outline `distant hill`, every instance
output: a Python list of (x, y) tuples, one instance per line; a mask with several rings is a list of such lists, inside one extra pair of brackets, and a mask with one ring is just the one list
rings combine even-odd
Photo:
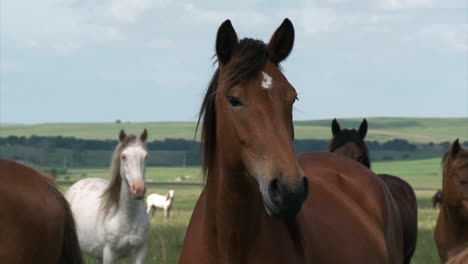
[[(152, 123), (63, 123), (28, 125), (19, 125), (3, 124), (0, 128), (0, 137), (6, 137), (11, 135), (28, 137), (33, 135), (40, 136), (68, 136), (85, 139), (116, 139), (120, 129), (125, 129), (127, 133), (140, 133), (144, 127), (149, 130), (149, 136), (150, 140), (160, 140), (168, 138), (172, 138), (193, 139), (196, 125), (194, 122), (154, 122)], [(368, 118), (369, 128), (367, 140), (374, 140), (382, 142), (397, 138), (404, 139), (414, 143), (432, 142), (437, 143), (447, 141), (453, 141), (456, 137), (464, 141), (468, 141), (468, 118)], [(331, 136), (330, 125), (332, 120), (317, 120), (313, 121), (295, 121), (295, 131), (296, 139), (329, 139)], [(362, 119), (338, 119), (340, 125), (345, 128), (357, 128)]]

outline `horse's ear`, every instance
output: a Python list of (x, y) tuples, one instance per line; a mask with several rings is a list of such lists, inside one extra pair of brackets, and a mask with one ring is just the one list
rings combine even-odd
[(142, 133), (141, 133), (139, 137), (141, 142), (146, 142), (148, 134), (147, 131), (147, 129), (145, 128)]
[(341, 130), (340, 126), (339, 124), (336, 119), (337, 118), (333, 119), (332, 124), (332, 133), (334, 137), (338, 132), (342, 131)]
[(278, 64), (282, 61), (287, 58), (291, 51), (293, 47), (294, 41), (294, 28), (292, 23), (287, 17), (275, 32), (269, 42), (268, 47), (268, 53), (271, 60), (277, 64)]
[(221, 64), (227, 64), (231, 58), (238, 45), (238, 40), (237, 35), (232, 25), (230, 20), (225, 20), (221, 25), (218, 30), (217, 34), (216, 43), (216, 52), (218, 60)]
[(127, 136), (123, 129), (122, 128), (119, 134), (119, 141), (122, 142), (126, 139)]
[(364, 139), (367, 133), (368, 127), (367, 120), (364, 118), (360, 125), (359, 129), (358, 130), (359, 133), (362, 139)]
[(462, 147), (459, 142), (459, 141), (458, 137), (452, 144), (450, 148), (449, 152), (452, 158), (455, 158), (458, 153), (462, 148)]

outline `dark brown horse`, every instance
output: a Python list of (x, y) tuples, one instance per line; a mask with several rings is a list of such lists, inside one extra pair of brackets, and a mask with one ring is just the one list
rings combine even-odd
[[(410, 263), (416, 247), (418, 227), (417, 224), (417, 200), (413, 188), (407, 182), (400, 178), (392, 175), (384, 174), (378, 174), (392, 194), (398, 206), (402, 220), (403, 228), (404, 250), (405, 264)], [(342, 129), (335, 118), (332, 123), (332, 131), (333, 137), (329, 145), (329, 151), (341, 154), (355, 160), (370, 169), (371, 165), (369, 157), (369, 152), (364, 140), (368, 127), (366, 119), (364, 119), (360, 125), (358, 130), (352, 129)]]
[(443, 176), (442, 189), (443, 197), (441, 209), (440, 209), (435, 230), (435, 239), (441, 261), (443, 263), (463, 251), (468, 249), (468, 151), (462, 148), (457, 138), (453, 143), (448, 151), (445, 155), (442, 161), (443, 169)]
[[(292, 106), (297, 97), (296, 92), (281, 71), (279, 65), (289, 54), (293, 46), (294, 28), (287, 18), (273, 35), (268, 44), (248, 38), (239, 41), (230, 21), (225, 21), (219, 28), (216, 43), (216, 52), (219, 64), (202, 104), (201, 115), (203, 166), (206, 182), (192, 215), (186, 234), (179, 263), (229, 263), (316, 263), (402, 263), (401, 225), (396, 205), (392, 197), (379, 178), (362, 166), (344, 157), (330, 153), (303, 154), (296, 157), (292, 144), (294, 133), (292, 118)], [(362, 186), (367, 186), (368, 192), (362, 192)]]
[(442, 190), (439, 190), (433, 195), (432, 200), (432, 204), (434, 209), (439, 207), (439, 209), (442, 204), (443, 196)]
[(78, 243), (74, 220), (68, 204), (64, 197), (56, 187), (51, 178), (27, 166), (11, 161), (0, 159), (0, 263), (28, 264), (32, 263), (77, 264), (82, 263), (81, 251)]

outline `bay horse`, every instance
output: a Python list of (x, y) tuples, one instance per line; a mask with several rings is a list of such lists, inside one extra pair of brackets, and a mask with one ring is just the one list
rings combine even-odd
[[(387, 174), (377, 174), (387, 186), (396, 202), (399, 209), (403, 226), (404, 252), (404, 263), (409, 264), (416, 248), (418, 228), (417, 213), (417, 200), (413, 188), (405, 181), (399, 177)], [(348, 157), (360, 163), (364, 166), (370, 169), (371, 165), (368, 148), (365, 143), (364, 139), (367, 134), (368, 127), (367, 120), (363, 119), (358, 129), (342, 129), (335, 118), (332, 122), (332, 133), (333, 137), (329, 144), (329, 151), (337, 153)]]
[(52, 178), (28, 166), (12, 161), (0, 159), (0, 263), (30, 264), (35, 263), (56, 263), (79, 264), (83, 263), (72, 213), (68, 203), (55, 184)]
[[(401, 225), (396, 205), (391, 195), (380, 180), (371, 171), (344, 157), (331, 153), (307, 153), (295, 156), (292, 143), (294, 136), (292, 108), (298, 94), (281, 71), (279, 65), (291, 52), (294, 40), (294, 29), (290, 20), (286, 18), (273, 35), (268, 45), (261, 41), (248, 38), (239, 40), (231, 22), (227, 20), (219, 27), (216, 39), (216, 53), (218, 65), (202, 103), (199, 119), (202, 135), (204, 187), (195, 207), (185, 235), (183, 248), (179, 260), (180, 264), (201, 263), (205, 264), (216, 263), (316, 263), (399, 263), (403, 262), (401, 236)], [(367, 186), (368, 192), (362, 192), (362, 186)]]
[(145, 210), (144, 198), (146, 190), (145, 185), (145, 161), (148, 156), (146, 148), (144, 144), (147, 138), (146, 128), (139, 136), (128, 135), (121, 129), (119, 136), (120, 142), (113, 153), (111, 167), (111, 181), (99, 178), (90, 178), (81, 180), (71, 186), (66, 193), (66, 197), (70, 203), (78, 225), (78, 236), (81, 247), (85, 254), (92, 256), (103, 261), (104, 264), (116, 263), (119, 258), (130, 256), (133, 264), (143, 264), (146, 256), (149, 227), (149, 220)]
[(435, 239), (441, 261), (443, 263), (463, 251), (468, 250), (468, 151), (462, 147), (458, 139), (452, 143), (450, 148), (444, 156), (442, 161), (443, 171), (443, 177), (442, 188), (443, 198), (435, 229)]

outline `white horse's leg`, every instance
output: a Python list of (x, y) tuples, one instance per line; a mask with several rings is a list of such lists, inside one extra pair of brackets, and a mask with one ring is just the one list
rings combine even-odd
[(116, 254), (107, 246), (105, 246), (103, 252), (103, 256), (102, 263), (105, 264), (115, 264), (117, 260), (117, 254)]
[(134, 251), (132, 256), (133, 264), (144, 264), (145, 258), (146, 258), (147, 250), (147, 245), (146, 243), (141, 247), (139, 248)]
[(149, 215), (152, 208), (152, 205), (149, 201), (147, 204), (147, 214)]

